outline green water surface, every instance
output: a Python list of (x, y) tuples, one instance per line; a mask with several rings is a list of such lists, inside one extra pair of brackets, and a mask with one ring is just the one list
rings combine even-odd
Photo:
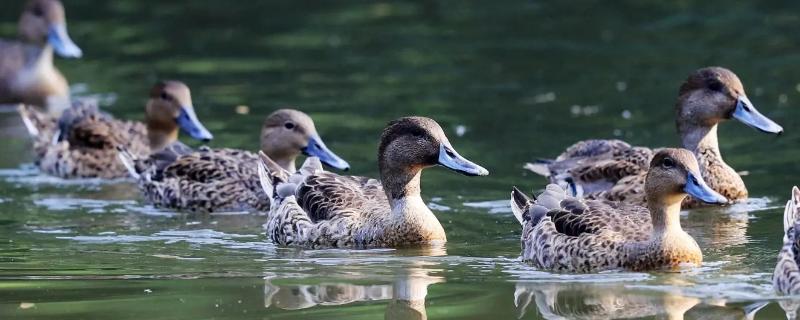
[[(56, 60), (78, 96), (98, 96), (115, 116), (140, 120), (149, 87), (158, 79), (178, 79), (190, 84), (197, 114), (216, 138), (210, 145), (256, 150), (262, 118), (279, 107), (294, 106), (310, 114), (328, 146), (351, 163), (353, 174), (377, 176), (376, 151), (378, 136), (387, 121), (403, 115), (426, 115), (440, 122), (458, 152), (492, 171), (489, 177), (466, 177), (436, 167), (423, 173), (423, 194), (442, 223), (450, 240), (444, 247), (396, 250), (301, 250), (274, 247), (262, 232), (265, 216), (252, 214), (193, 215), (153, 209), (144, 204), (131, 182), (70, 182), (41, 176), (31, 166), (30, 145), (14, 112), (0, 115), (0, 319), (481, 319), (636, 318), (739, 319), (753, 302), (773, 301), (756, 315), (756, 319), (783, 319), (770, 279), (782, 236), (782, 210), (792, 185), (799, 183), (798, 119), (800, 115), (800, 3), (789, 1), (431, 1), (203, 1), (67, 0), (66, 5), (70, 35), (86, 54), (82, 60)], [(678, 144), (672, 115), (678, 86), (692, 70), (709, 65), (724, 65), (738, 73), (758, 110), (784, 126), (786, 133), (779, 137), (762, 134), (733, 121), (720, 126), (720, 146), (728, 164), (743, 172), (753, 200), (730, 208), (694, 210), (683, 215), (682, 224), (704, 249), (704, 264), (700, 268), (677, 274), (614, 272), (590, 275), (553, 274), (536, 270), (518, 262), (520, 228), (506, 204), (512, 184), (527, 190), (541, 190), (547, 181), (521, 169), (525, 161), (554, 156), (577, 139), (621, 137), (634, 144), (669, 147)], [(0, 35), (13, 38), (22, 1), (0, 2)]]

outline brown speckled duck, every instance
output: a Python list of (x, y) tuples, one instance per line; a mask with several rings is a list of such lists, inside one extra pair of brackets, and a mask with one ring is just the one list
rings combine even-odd
[[(147, 160), (139, 161), (127, 153), (120, 154), (124, 163), (128, 163), (132, 175), (137, 178), (140, 189), (146, 200), (158, 207), (199, 212), (209, 212), (251, 210), (269, 210), (270, 199), (260, 186), (257, 168), (259, 158), (256, 154), (248, 151), (233, 149), (214, 149), (203, 147), (196, 151), (189, 150), (185, 148), (170, 148), (152, 155)], [(329, 150), (318, 134), (313, 121), (307, 114), (294, 109), (281, 109), (270, 114), (264, 122), (261, 132), (261, 151), (267, 154), (278, 163), (283, 170), (295, 172), (295, 160), (301, 153), (319, 158), (324, 163), (332, 167), (343, 170), (349, 169), (348, 163)]]
[(96, 105), (90, 102), (78, 101), (64, 112), (57, 120), (28, 106), (21, 106), (19, 110), (28, 131), (34, 140), (34, 151), (37, 164), (42, 172), (62, 178), (117, 178), (129, 176), (127, 169), (118, 159), (117, 147), (121, 146), (139, 157), (144, 157), (170, 146), (177, 140), (179, 128), (197, 140), (208, 141), (212, 139), (212, 135), (200, 122), (194, 112), (189, 88), (183, 83), (176, 81), (167, 81), (156, 84), (150, 91), (150, 97), (146, 106), (146, 123), (120, 120), (100, 111)]
[(64, 8), (61, 2), (57, 0), (32, 0), (27, 2), (20, 18), (18, 28), (20, 41), (0, 40), (0, 104), (15, 103), (22, 103), (45, 107), (51, 115), (57, 116), (70, 105), (69, 100), (69, 88), (66, 80), (53, 64), (53, 51), (61, 57), (72, 58), (78, 58), (82, 56), (82, 50), (68, 36)]
[(568, 196), (562, 187), (552, 184), (533, 202), (515, 187), (512, 193), (512, 211), (523, 226), (522, 243), (524, 261), (544, 270), (575, 272), (594, 272), (613, 269), (646, 270), (675, 269), (685, 265), (696, 266), (702, 262), (702, 252), (693, 238), (682, 230), (680, 223), (681, 203), (688, 194), (707, 203), (725, 203), (727, 199), (707, 186), (700, 176), (700, 168), (693, 154), (686, 149), (663, 149), (654, 155), (648, 171), (644, 188), (647, 200), (647, 208), (632, 204), (599, 200), (582, 200)]
[[(782, 133), (783, 128), (758, 112), (748, 98), (738, 77), (728, 69), (717, 67), (706, 67), (693, 72), (680, 88), (676, 110), (676, 123), (683, 147), (693, 152), (698, 159), (702, 176), (710, 187), (731, 201), (739, 201), (748, 198), (748, 192), (742, 179), (722, 158), (717, 139), (717, 127), (720, 122), (733, 118), (763, 132), (778, 134)], [(549, 178), (550, 182), (571, 188), (573, 194), (590, 199), (602, 199), (628, 202), (645, 205), (644, 180), (650, 160), (658, 150), (641, 147), (633, 147), (621, 140), (585, 140), (571, 146), (554, 160), (548, 160), (527, 164), (526, 168)], [(683, 206), (689, 207), (701, 204), (695, 199), (689, 196)]]
[(268, 235), (275, 244), (314, 248), (335, 247), (398, 247), (440, 243), (446, 241), (445, 233), (440, 223), (423, 201), (420, 194), (420, 181), (422, 169), (436, 165), (441, 165), (462, 174), (474, 176), (489, 174), (487, 170), (460, 156), (451, 145), (441, 128), (434, 120), (422, 117), (406, 117), (390, 122), (383, 132), (378, 150), (380, 181), (364, 177), (339, 175), (323, 171), (316, 158), (309, 158), (299, 171), (292, 174), (284, 170), (263, 154), (259, 173), (264, 190), (273, 199), (265, 228)]

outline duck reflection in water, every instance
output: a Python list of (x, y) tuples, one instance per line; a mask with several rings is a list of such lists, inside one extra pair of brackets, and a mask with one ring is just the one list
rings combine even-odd
[(345, 283), (324, 283), (312, 285), (276, 285), (273, 278), (266, 279), (264, 289), (264, 304), (266, 308), (277, 308), (287, 310), (305, 309), (320, 306), (335, 306), (368, 301), (381, 301), (388, 300), (385, 312), (385, 319), (427, 319), (427, 312), (425, 307), (428, 285), (444, 282), (444, 278), (430, 274), (442, 270), (424, 269), (418, 266), (402, 270), (396, 276), (391, 284), (366, 285), (360, 285)]

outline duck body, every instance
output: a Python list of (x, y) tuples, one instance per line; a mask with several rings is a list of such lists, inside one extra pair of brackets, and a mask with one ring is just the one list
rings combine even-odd
[[(683, 147), (693, 152), (698, 161), (702, 177), (712, 189), (725, 196), (731, 203), (748, 198), (748, 191), (741, 177), (722, 158), (717, 139), (717, 124), (729, 118), (735, 118), (750, 126), (769, 133), (782, 133), (781, 127), (759, 113), (746, 96), (738, 77), (727, 69), (716, 67), (699, 69), (688, 78), (681, 88), (676, 109), (676, 123)], [(547, 160), (527, 164), (525, 168), (547, 177), (550, 182), (569, 189), (575, 195), (586, 198), (628, 202), (645, 206), (644, 182), (652, 156), (661, 150), (633, 146), (621, 140), (586, 140), (575, 143), (554, 160)], [(683, 207), (694, 207), (703, 203), (692, 197), (687, 197)]]
[(516, 189), (512, 192), (512, 211), (523, 226), (522, 238), (522, 260), (544, 270), (581, 273), (620, 269), (639, 271), (650, 270), (671, 270), (686, 266), (698, 266), (702, 261), (702, 252), (693, 238), (681, 229), (679, 221), (680, 204), (686, 196), (682, 188), (708, 202), (723, 202), (725, 198), (712, 190), (701, 180), (696, 180), (699, 173), (697, 162), (688, 150), (664, 149), (655, 154), (648, 170), (646, 186), (648, 207), (622, 202), (580, 199), (569, 196), (563, 188), (554, 184), (548, 185), (545, 192), (533, 201)]
[(126, 169), (117, 159), (116, 146), (123, 146), (131, 152), (141, 156), (149, 155), (150, 149), (147, 140), (147, 128), (143, 123), (119, 120), (99, 110), (95, 104), (84, 102), (78, 102), (65, 111), (58, 120), (40, 113), (33, 108), (23, 107), (22, 113), (26, 123), (34, 123), (38, 131), (34, 138), (34, 150), (35, 162), (41, 171), (47, 174), (62, 178), (102, 178), (107, 179), (125, 177), (127, 173)]
[[(150, 203), (158, 207), (197, 212), (244, 211), (267, 211), (270, 207), (270, 199), (261, 187), (257, 171), (259, 159), (258, 155), (248, 151), (228, 148), (218, 149), (203, 147), (195, 151), (180, 145), (154, 154), (144, 160), (137, 160), (135, 155), (123, 155), (127, 160), (123, 161), (131, 164), (130, 171), (137, 180), (143, 196)], [(262, 148), (280, 160), (283, 165), (281, 170), (294, 170), (295, 158), (302, 153), (323, 157), (329, 165), (345, 170), (349, 168), (348, 164), (329, 150), (316, 132), (313, 122), (309, 116), (299, 111), (291, 109), (282, 109), (274, 112), (267, 117), (262, 128)]]
[(394, 247), (417, 246), (446, 241), (445, 231), (436, 217), (421, 199), (419, 183), (422, 169), (438, 164), (467, 175), (487, 175), (488, 171), (462, 157), (455, 152), (438, 124), (431, 119), (420, 117), (407, 117), (390, 122), (382, 135), (378, 154), (381, 180), (355, 176), (343, 176), (324, 171), (316, 158), (309, 158), (299, 171), (292, 173), (282, 169), (263, 152), (259, 174), (263, 188), (272, 200), (271, 207), (265, 229), (271, 240), (280, 245), (314, 248), (335, 247)]
[[(568, 197), (563, 189), (555, 185), (549, 185), (546, 192), (538, 197), (549, 197), (556, 200), (558, 206), (546, 207), (547, 211), (540, 221), (529, 221), (524, 225), (522, 238), (523, 260), (532, 265), (546, 270), (583, 273), (622, 269), (635, 271), (678, 268), (682, 265), (699, 265), (702, 261), (700, 250), (693, 238), (684, 232), (653, 235), (649, 210), (637, 205), (611, 202), (603, 200), (581, 200)], [(687, 246), (678, 250), (659, 244), (663, 242), (680, 242), (684, 242)]]
[(784, 213), (784, 232), (783, 245), (779, 253), (775, 270), (773, 276), (773, 285), (777, 293), (788, 295), (793, 295), (800, 294), (800, 190), (795, 186), (792, 191), (792, 198), (787, 203)]
[[(268, 210), (270, 205), (269, 199), (261, 188), (256, 167), (259, 160), (257, 155), (247, 151), (232, 149), (215, 149), (204, 147), (194, 151), (180, 144), (152, 155), (137, 164), (144, 167), (137, 173), (139, 189), (146, 200), (157, 207), (199, 212)], [(137, 156), (131, 156), (134, 160)]]
[[(128, 169), (118, 158), (118, 149), (126, 150), (127, 154), (139, 158), (147, 157), (154, 151), (159, 151), (176, 141), (179, 127), (183, 128), (198, 139), (211, 139), (210, 135), (194, 116), (189, 120), (174, 120), (175, 117), (167, 116), (173, 123), (159, 126), (157, 121), (151, 120), (162, 114), (172, 114), (171, 105), (182, 104), (178, 98), (171, 98), (173, 94), (188, 95), (188, 88), (177, 82), (158, 83), (153, 89), (157, 92), (163, 92), (170, 101), (148, 101), (147, 123), (116, 119), (111, 115), (100, 110), (96, 103), (91, 101), (76, 101), (58, 117), (53, 117), (30, 106), (21, 106), (19, 111), (29, 133), (33, 139), (35, 162), (43, 173), (66, 179), (81, 178), (96, 178), (107, 179), (127, 177), (129, 173)], [(174, 109), (192, 108), (190, 102)]]

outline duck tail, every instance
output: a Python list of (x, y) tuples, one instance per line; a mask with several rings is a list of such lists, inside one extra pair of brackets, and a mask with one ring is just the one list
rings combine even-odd
[(525, 221), (529, 220), (530, 218), (527, 213), (532, 203), (531, 197), (529, 197), (522, 191), (515, 186), (513, 186), (511, 194), (511, 205), (512, 211), (519, 223), (524, 225)]
[(794, 226), (800, 216), (800, 189), (795, 185), (792, 190), (792, 195), (791, 199), (786, 203), (784, 214), (784, 232), (788, 232), (789, 228)]
[(276, 192), (278, 187), (288, 180), (290, 173), (281, 167), (262, 151), (259, 151), (259, 156), (260, 160), (258, 164), (258, 168), (259, 180), (262, 188), (269, 197), (271, 199), (276, 196), (280, 196), (280, 192)]
[(552, 171), (550, 169), (550, 165), (555, 161), (548, 159), (537, 159), (532, 162), (526, 163), (523, 168), (545, 177), (549, 177), (552, 175)]
[(137, 171), (136, 161), (137, 161), (136, 157), (129, 152), (124, 146), (117, 146), (118, 158), (128, 171), (129, 173), (134, 179), (138, 180), (142, 177), (138, 169)]
[(36, 141), (49, 143), (50, 139), (49, 134), (56, 130), (57, 120), (48, 114), (38, 110), (32, 106), (23, 104), (19, 104), (17, 110), (26, 129), (30, 137)]

